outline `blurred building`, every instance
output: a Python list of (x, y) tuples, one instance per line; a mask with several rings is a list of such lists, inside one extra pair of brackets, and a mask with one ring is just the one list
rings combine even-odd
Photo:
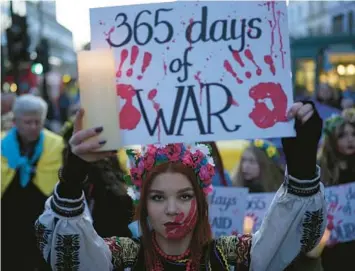
[(324, 82), (328, 83), (337, 89), (344, 90), (355, 86), (355, 1), (290, 1), (288, 8), (289, 32), (290, 30), (293, 78), (295, 86), (300, 90), (305, 90), (307, 94), (312, 94), (316, 89), (317, 84)]
[[(30, 39), (30, 44), (29, 48), (30, 58), (33, 59), (36, 57), (36, 48), (42, 38), (47, 39), (49, 44), (49, 63), (51, 67), (51, 73), (60, 76), (68, 74), (72, 77), (76, 77), (76, 54), (73, 45), (72, 32), (57, 22), (56, 17), (56, 1), (35, 1), (13, 1), (13, 9), (14, 13), (27, 17), (28, 31)], [(10, 1), (1, 1), (1, 8), (0, 12), (1, 24), (1, 31), (2, 54), (4, 57), (4, 61), (3, 66), (5, 70), (11, 66), (6, 54), (6, 47), (7, 43), (5, 29), (11, 25), (10, 6)], [(30, 69), (31, 62), (25, 62), (21, 65), (20, 69)]]

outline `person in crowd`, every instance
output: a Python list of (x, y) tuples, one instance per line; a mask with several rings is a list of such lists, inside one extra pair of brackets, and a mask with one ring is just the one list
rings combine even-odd
[[(62, 164), (63, 138), (43, 128), (48, 106), (42, 98), (28, 94), (17, 97), (12, 108), (14, 115), (14, 127), (4, 134), (1, 143), (1, 215), (2, 253), (1, 257), (2, 269), (11, 271), (16, 270), (32, 271), (40, 266), (42, 258), (36, 245), (35, 232), (33, 226), (35, 221), (43, 210), (43, 204), (52, 193), (58, 178), (58, 171)], [(23, 250), (19, 254), (19, 243)]]
[(340, 99), (339, 91), (337, 91), (328, 84), (323, 83), (321, 84), (320, 84), (317, 91), (316, 92), (316, 100), (321, 103), (332, 107), (339, 108), (340, 108), (340, 103), (341, 97)]
[(322, 168), (322, 179), (326, 185), (335, 185), (347, 183), (355, 181), (355, 109), (345, 109), (340, 115), (336, 115), (326, 120), (324, 130), (324, 139), (319, 157), (319, 163)]
[[(247, 187), (250, 193), (276, 192), (283, 181), (283, 170), (279, 162), (280, 155), (278, 152), (276, 147), (269, 141), (261, 139), (252, 140), (250, 145), (244, 151), (240, 162), (237, 168), (236, 173), (233, 178), (233, 185), (239, 187)], [(320, 258), (312, 258), (302, 252), (284, 271), (321, 271), (322, 269)]]
[[(112, 156), (91, 164), (84, 189), (88, 206), (90, 210), (93, 221), (93, 225), (96, 232), (102, 237), (120, 236), (123, 237), (131, 237), (132, 235), (128, 227), (132, 220), (134, 213), (132, 200), (127, 194), (127, 187), (124, 181), (124, 172), (119, 163), (117, 156)], [(65, 123), (62, 132), (63, 137), (66, 143), (66, 147), (63, 154), (67, 153), (68, 144), (73, 132), (73, 123), (71, 119)]]
[(316, 155), (318, 142), (321, 134), (322, 122), (311, 103), (295, 103), (287, 114), (290, 119), (296, 117), (296, 138), (283, 138), (288, 170), (287, 177), (277, 193), (260, 231), (252, 235), (225, 236), (216, 239), (212, 239), (208, 216), (208, 204), (206, 196), (212, 191), (212, 177), (214, 173), (214, 164), (209, 148), (204, 144), (190, 145), (185, 144), (151, 145), (144, 147), (142, 151), (126, 150), (130, 161), (130, 174), (124, 178), (129, 185), (128, 192), (137, 208), (137, 216), (142, 232), (141, 238), (137, 239), (114, 237), (102, 239), (95, 231), (84, 207), (83, 183), (88, 173), (89, 164), (115, 154), (111, 152), (94, 152), (105, 143), (96, 136), (102, 132), (102, 127), (82, 130), (83, 109), (76, 117), (73, 135), (69, 141), (70, 147), (53, 196), (47, 201), (45, 210), (36, 223), (38, 242), (44, 257), (55, 270), (107, 270), (131, 268), (133, 270), (229, 270), (229, 265), (236, 265), (237, 270), (282, 270), (302, 251), (307, 252), (317, 245), (325, 229), (325, 204), (323, 187), (320, 181), (319, 169), (316, 165)]
[[(327, 186), (337, 185), (349, 183), (355, 181), (355, 109), (345, 109), (341, 115), (336, 115), (326, 120), (324, 130), (324, 141), (320, 152), (319, 163), (322, 168), (322, 178)], [(336, 270), (339, 266), (339, 262), (344, 266), (354, 266), (352, 256), (354, 255), (355, 247), (355, 241), (334, 244), (325, 248), (322, 255), (322, 259), (324, 270), (327, 271)]]
[(1, 98), (1, 132), (6, 131), (12, 128), (13, 124), (13, 118), (12, 107), (16, 97), (17, 96), (13, 93), (2, 93)]
[(211, 154), (213, 159), (215, 163), (215, 175), (213, 176), (212, 183), (213, 186), (232, 186), (232, 183), (229, 174), (224, 168), (223, 161), (217, 145), (216, 142), (201, 142), (210, 146), (211, 150)]
[(250, 193), (265, 192), (275, 192), (279, 188), (283, 181), (283, 171), (278, 164), (278, 160), (280, 156), (276, 147), (270, 142), (266, 140), (257, 139), (252, 141), (249, 147), (244, 150), (242, 155), (241, 160), (233, 177), (233, 185), (240, 187), (248, 187)]
[(341, 104), (342, 109), (354, 108), (355, 106), (355, 88), (353, 87), (348, 87), (343, 93), (342, 97)]

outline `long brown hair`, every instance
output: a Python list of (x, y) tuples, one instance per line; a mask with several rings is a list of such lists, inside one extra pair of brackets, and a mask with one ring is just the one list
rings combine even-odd
[(345, 160), (342, 154), (338, 151), (337, 146), (337, 142), (339, 138), (344, 131), (346, 125), (351, 125), (355, 130), (355, 120), (353, 119), (344, 118), (344, 122), (341, 123), (332, 129), (332, 132), (328, 133), (325, 137), (319, 155), (319, 162), (321, 169), (322, 181), (328, 186), (335, 185), (339, 184), (339, 179), (341, 167), (341, 163)]
[(210, 145), (211, 149), (211, 155), (213, 158), (215, 165), (215, 169), (219, 174), (221, 179), (221, 183), (225, 186), (228, 186), (228, 184), (225, 177), (224, 171), (224, 167), (222, 158), (217, 145), (216, 142), (212, 141), (208, 141), (210, 142), (201, 142), (202, 144), (206, 144)]
[[(282, 169), (276, 165), (276, 163), (266, 155), (265, 151), (262, 150), (252, 145), (244, 150), (244, 152), (249, 151), (255, 155), (258, 164), (260, 168), (260, 175), (258, 180), (263, 188), (264, 192), (275, 192), (280, 186), (283, 181)], [(241, 174), (241, 162), (240, 162), (236, 171), (232, 179), (233, 186), (244, 187), (246, 182), (244, 179), (243, 174)]]
[(149, 191), (153, 181), (157, 175), (167, 172), (184, 174), (191, 183), (194, 191), (197, 204), (197, 221), (192, 237), (193, 242), (190, 243), (190, 246), (192, 262), (195, 267), (199, 267), (203, 246), (207, 244), (211, 241), (212, 237), (211, 227), (210, 226), (208, 216), (208, 203), (207, 199), (199, 185), (195, 174), (193, 170), (179, 162), (168, 162), (155, 167), (149, 172), (142, 185), (140, 201), (136, 211), (136, 217), (139, 221), (142, 232), (142, 241), (144, 250), (145, 261), (149, 271), (153, 268), (155, 261), (158, 257), (153, 248), (152, 241), (152, 233), (148, 226), (147, 217), (148, 217), (147, 202)]

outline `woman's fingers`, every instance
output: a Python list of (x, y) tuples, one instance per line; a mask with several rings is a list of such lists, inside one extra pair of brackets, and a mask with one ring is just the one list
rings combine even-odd
[(81, 130), (82, 130), (82, 125), (84, 113), (84, 109), (82, 108), (80, 108), (76, 114), (73, 127), (73, 134), (75, 134)]
[(300, 120), (308, 114), (310, 113), (308, 112), (313, 112), (313, 108), (311, 104), (306, 104), (304, 105), (298, 110), (296, 114), (297, 114), (297, 118)]
[(313, 109), (312, 110), (307, 113), (307, 114), (302, 117), (301, 122), (304, 123), (308, 121), (312, 116), (314, 112)]
[(296, 115), (298, 111), (303, 105), (304, 104), (300, 102), (296, 102), (298, 103), (294, 103), (291, 107), (290, 110), (289, 110), (287, 115), (289, 119), (293, 119)]
[[(83, 155), (90, 153), (95, 150), (98, 149), (103, 146), (106, 142), (106, 140), (104, 140), (94, 139), (96, 140), (84, 141), (82, 143), (76, 144), (72, 144), (72, 152), (78, 156)], [(92, 129), (91, 129), (83, 131), (88, 133), (93, 131), (93, 129)]]
[(299, 102), (294, 104), (293, 104), (288, 113), (288, 118), (291, 119), (295, 117), (303, 123), (304, 123), (313, 115), (314, 111), (314, 110), (311, 104), (304, 104)]
[(97, 128), (92, 128), (84, 130), (81, 130), (74, 134), (73, 135), (69, 142), (69, 144), (73, 147), (80, 144), (85, 141), (91, 138), (92, 137), (96, 136), (102, 132), (103, 131), (103, 127), (95, 127)]

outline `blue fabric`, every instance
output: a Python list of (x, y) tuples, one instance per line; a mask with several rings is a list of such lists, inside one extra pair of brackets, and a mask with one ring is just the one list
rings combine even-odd
[(353, 99), (351, 100), (355, 101), (355, 92), (354, 92), (350, 90), (346, 90), (345, 92), (344, 90), (343, 97), (344, 98), (349, 99)]
[(38, 141), (35, 147), (33, 155), (30, 160), (27, 156), (21, 156), (20, 147), (18, 140), (16, 127), (12, 128), (2, 140), (1, 144), (1, 148), (2, 156), (7, 158), (9, 168), (16, 170), (19, 169), (20, 179), (20, 184), (23, 188), (27, 186), (31, 179), (31, 174), (34, 170), (33, 166), (40, 157), (43, 151), (44, 137), (43, 130), (41, 133)]
[[(212, 185), (215, 186), (224, 186), (223, 181), (222, 183), (222, 179), (218, 171), (216, 171), (216, 172), (212, 179)], [(225, 169), (224, 174), (224, 175), (227, 185), (228, 186), (232, 186), (232, 182), (228, 172)]]

